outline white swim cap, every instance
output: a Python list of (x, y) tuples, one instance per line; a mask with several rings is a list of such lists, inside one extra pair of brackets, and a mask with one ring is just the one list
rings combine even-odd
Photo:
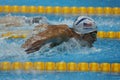
[(97, 31), (97, 27), (94, 20), (92, 18), (85, 16), (80, 16), (74, 21), (73, 26), (73, 27), (76, 33), (80, 34), (84, 34), (89, 33), (95, 31)]

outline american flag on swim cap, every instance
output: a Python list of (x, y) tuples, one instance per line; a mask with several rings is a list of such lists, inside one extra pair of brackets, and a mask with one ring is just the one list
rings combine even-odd
[(88, 27), (92, 26), (92, 23), (83, 23), (83, 26)]
[(85, 16), (81, 16), (79, 17), (74, 21), (73, 26), (74, 29), (76, 33), (84, 34), (87, 33), (92, 32), (97, 30), (96, 24), (95, 23), (93, 19), (89, 17)]

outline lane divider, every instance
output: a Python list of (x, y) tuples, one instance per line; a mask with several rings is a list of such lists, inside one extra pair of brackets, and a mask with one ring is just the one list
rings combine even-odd
[(65, 7), (58, 6), (52, 7), (54, 6), (24, 6), (26, 5), (20, 6), (15, 5), (13, 6), (6, 5), (2, 6), (0, 4), (0, 12), (3, 13), (1, 12), (6, 13), (40, 13), (45, 14), (43, 13), (48, 14), (82, 14), (97, 15), (104, 15), (102, 14), (109, 15), (120, 15), (120, 8), (118, 7), (112, 7), (114, 8), (110, 7), (80, 7), (72, 6), (74, 7), (63, 6)]
[[(116, 39), (120, 39), (120, 32), (116, 32), (110, 31), (108, 32), (100, 31), (97, 33), (97, 37), (100, 38), (107, 38)], [(29, 32), (25, 33), (24, 32), (22, 33), (17, 33), (19, 34), (12, 32), (9, 32), (1, 34), (1, 37), (6, 38), (4, 37), (11, 38), (26, 38), (28, 36)]]
[(100, 38), (107, 38), (116, 39), (120, 39), (120, 32), (116, 32), (110, 31), (108, 32), (100, 31), (97, 33), (97, 37)]
[(72, 62), (67, 62), (69, 63), (63, 62), (55, 62), (57, 63), (53, 62), (0, 62), (0, 71), (5, 71), (20, 70), (28, 71), (30, 70), (45, 71), (58, 71), (63, 72), (67, 71), (74, 72), (76, 71), (81, 72), (86, 72), (90, 71), (95, 72), (107, 72), (120, 73), (120, 63), (105, 63), (107, 62), (102, 63), (90, 62), (92, 63), (82, 62), (78, 63)]

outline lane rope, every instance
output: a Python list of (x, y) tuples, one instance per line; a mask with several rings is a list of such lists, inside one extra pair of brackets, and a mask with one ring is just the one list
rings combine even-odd
[[(29, 35), (27, 34), (30, 34), (31, 31), (14, 31), (16, 32), (12, 31), (14, 32), (9, 32), (1, 34), (2, 39), (3, 38), (7, 37), (8, 38), (25, 38)], [(116, 39), (120, 39), (120, 32), (109, 31), (107, 32), (102, 31), (98, 31), (97, 36), (99, 38), (107, 38)]]
[(74, 7), (63, 6), (65, 7), (58, 6), (52, 7), (54, 6), (24, 6), (26, 5), (21, 6), (13, 5), (15, 6), (6, 5), (2, 6), (1, 4), (0, 7), (0, 13), (37, 13), (41, 14), (39, 13), (44, 14), (82, 14), (86, 15), (84, 14), (95, 15), (120, 15), (120, 8), (118, 7), (79, 7), (73, 6)]
[(107, 62), (99, 63), (93, 62), (89, 63), (85, 62), (78, 62), (80, 63), (71, 62), (65, 63), (67, 62), (0, 62), (0, 71), (5, 71), (18, 70), (22, 70), (27, 71), (31, 70), (44, 71), (58, 71), (63, 72), (67, 71), (74, 72), (76, 71), (81, 72), (86, 72), (90, 71), (95, 72), (107, 72), (120, 73), (120, 63), (105, 63)]

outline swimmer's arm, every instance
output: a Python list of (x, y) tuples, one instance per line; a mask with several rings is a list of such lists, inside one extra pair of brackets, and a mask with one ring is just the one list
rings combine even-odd
[[(51, 46), (52, 48), (54, 43), (54, 47), (56, 42), (56, 44), (61, 44), (59, 42), (61, 42), (61, 40), (60, 38), (58, 42), (58, 39), (59, 38), (55, 37), (60, 35), (58, 34), (55, 36), (54, 34), (51, 34), (47, 35), (42, 33), (44, 32), (40, 33), (36, 35), (33, 37), (32, 37), (25, 42), (26, 43), (21, 46), (24, 48), (28, 48), (24, 51), (29, 54), (30, 53), (37, 51), (44, 45), (48, 43), (53, 43), (52, 46)], [(41, 36), (41, 40), (40, 38)], [(39, 36), (38, 37), (38, 35), (39, 35)]]
[(39, 40), (35, 42), (29, 46), (30, 47), (25, 50), (25, 51), (27, 54), (38, 51), (41, 47), (42, 46), (44, 41), (43, 40)]
[(38, 40), (33, 43), (29, 46), (30, 47), (25, 50), (25, 51), (27, 54), (32, 53), (37, 51), (44, 45), (48, 43), (52, 43), (50, 44), (50, 48), (52, 48), (62, 43), (63, 41), (60, 39), (57, 43), (57, 38), (56, 37), (52, 38), (50, 38), (46, 37), (46, 38), (42, 40)]
[[(65, 31), (69, 29), (64, 30), (65, 28), (60, 29), (62, 28), (60, 27), (61, 28), (56, 28), (55, 30), (52, 26), (52, 28), (50, 28), (44, 31), (37, 34), (33, 37), (32, 37), (25, 42), (25, 44), (23, 44), (23, 48), (28, 48), (25, 50), (27, 53), (31, 53), (37, 51), (44, 45), (48, 43), (52, 43), (51, 46), (52, 47), (56, 46), (60, 44), (64, 41), (67, 41), (69, 39), (70, 35), (69, 31)], [(58, 29), (60, 30), (58, 31), (57, 29)]]
[(65, 41), (63, 40), (59, 40), (58, 42), (56, 41), (57, 42), (53, 42), (50, 44), (50, 48), (52, 48), (59, 45)]

